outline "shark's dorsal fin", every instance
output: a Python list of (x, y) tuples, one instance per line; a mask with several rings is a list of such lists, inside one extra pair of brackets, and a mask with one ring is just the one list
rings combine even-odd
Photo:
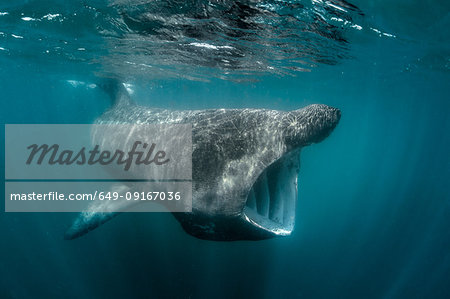
[(123, 83), (117, 79), (107, 78), (109, 79), (102, 79), (104, 80), (96, 85), (99, 87), (110, 96), (111, 102), (113, 106), (123, 106), (132, 104), (132, 99), (131, 101), (130, 95)]

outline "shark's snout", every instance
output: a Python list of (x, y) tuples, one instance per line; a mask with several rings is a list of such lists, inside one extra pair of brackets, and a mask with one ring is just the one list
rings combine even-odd
[(311, 144), (320, 142), (330, 134), (339, 122), (341, 115), (340, 109), (321, 104), (313, 104), (301, 109), (288, 112), (283, 119), (284, 135), (286, 145), (290, 151), (291, 150)]

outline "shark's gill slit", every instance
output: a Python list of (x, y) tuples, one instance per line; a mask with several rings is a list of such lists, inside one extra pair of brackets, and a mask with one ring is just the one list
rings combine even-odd
[(257, 209), (256, 202), (255, 192), (253, 188), (250, 191), (246, 205), (250, 208), (254, 209), (255, 210)]
[(263, 172), (260, 177), (257, 181), (252, 189), (255, 192), (257, 210), (258, 214), (267, 217), (269, 212), (269, 207), (270, 201), (268, 183), (267, 177), (267, 173)]
[(269, 219), (273, 221), (278, 223), (283, 224), (283, 213), (282, 209), (283, 207), (283, 202), (284, 196), (280, 193), (284, 190), (280, 190), (280, 184), (283, 184), (279, 179), (281, 165), (277, 162), (274, 166), (268, 169), (268, 175), (271, 179), (268, 182), (270, 198), (269, 215)]
[(295, 219), (295, 211), (297, 196), (297, 179), (299, 168), (299, 154), (297, 151), (285, 155), (265, 169), (258, 178), (252, 187), (248, 195), (244, 212), (246, 219), (264, 229), (280, 235), (287, 235), (291, 233), (294, 227)]

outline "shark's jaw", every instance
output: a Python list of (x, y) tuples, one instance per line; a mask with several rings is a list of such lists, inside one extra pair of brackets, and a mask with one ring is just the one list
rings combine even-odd
[(200, 239), (219, 241), (252, 240), (261, 240), (276, 237), (288, 236), (292, 233), (295, 223), (295, 214), (297, 198), (297, 181), (300, 164), (300, 149), (285, 154), (280, 158), (265, 168), (253, 183), (246, 196), (242, 201), (243, 205), (236, 215), (222, 216), (214, 216), (206, 215), (200, 211), (194, 211), (190, 213), (174, 213), (175, 217), (179, 220), (186, 232)]
[(299, 157), (299, 151), (294, 151), (283, 156), (278, 160), (266, 168), (254, 183), (247, 197), (247, 201), (242, 214), (243, 219), (250, 224), (264, 231), (273, 236), (286, 236), (291, 234), (294, 228), (295, 222), (295, 214), (298, 190), (298, 184), (297, 183), (300, 164)]

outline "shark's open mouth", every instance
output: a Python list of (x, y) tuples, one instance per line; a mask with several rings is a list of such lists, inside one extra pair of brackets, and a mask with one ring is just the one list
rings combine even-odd
[(295, 210), (297, 198), (297, 181), (299, 168), (300, 164), (299, 151), (295, 151), (285, 155), (265, 169), (255, 182), (252, 187), (248, 195), (243, 215), (244, 219), (253, 225), (259, 228), (275, 235), (282, 236), (288, 235), (293, 231), (295, 222)]

